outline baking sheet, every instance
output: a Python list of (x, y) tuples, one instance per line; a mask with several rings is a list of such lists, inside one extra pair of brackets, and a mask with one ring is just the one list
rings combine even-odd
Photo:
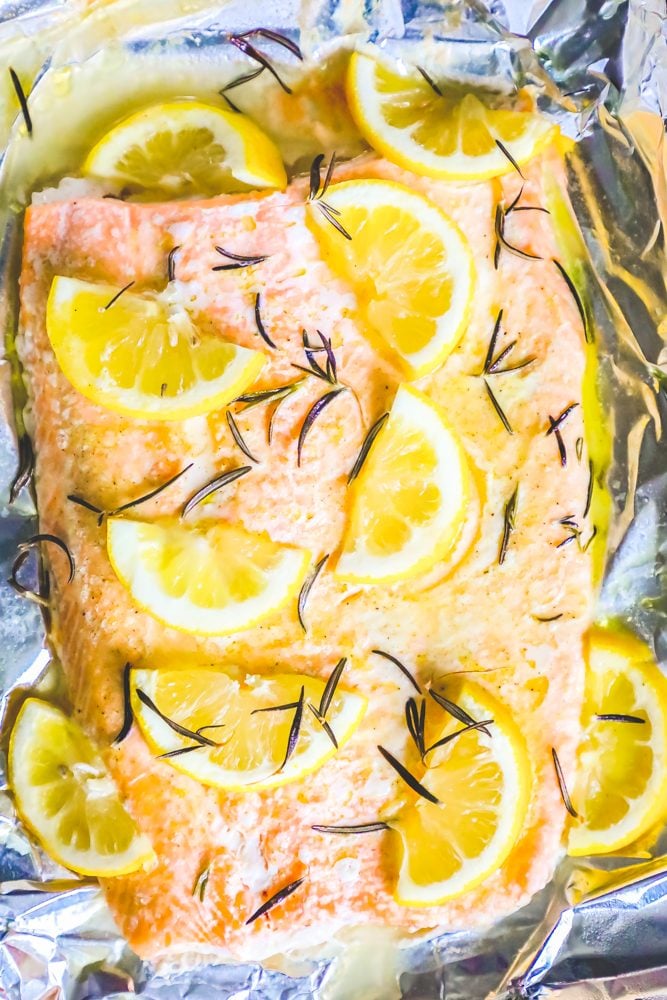
[[(179, 67), (174, 93), (188, 80), (203, 93), (231, 73), (227, 32), (261, 25), (298, 31), (305, 53), (323, 59), (345, 36), (376, 41), (397, 55), (426, 38), (431, 58), (444, 61), (453, 72), (494, 81), (500, 87), (531, 81), (541, 90), (543, 107), (576, 142), (568, 168), (570, 194), (588, 253), (587, 282), (614, 439), (613, 461), (608, 482), (614, 511), (598, 617), (621, 618), (652, 642), (663, 666), (667, 665), (667, 448), (660, 435), (666, 405), (663, 370), (667, 308), (664, 226), (667, 209), (663, 118), (667, 93), (667, 51), (664, 4), (656, 0), (542, 0), (532, 6), (524, 0), (455, 2), (312, 0), (304, 6), (246, 1), (215, 6), (191, 0), (186, 12), (176, 0), (158, 4), (121, 2), (86, 15), (77, 3), (0, 3), (0, 56), (36, 79), (30, 101), (35, 115), (46, 114), (55, 93), (75, 107), (82, 121), (131, 92), (130, 65), (140, 65), (158, 94), (167, 50)], [(667, 996), (667, 858), (667, 834), (651, 847), (639, 845), (633, 856), (562, 862), (552, 882), (528, 906), (483, 932), (452, 934), (401, 950), (396, 967), (373, 958), (373, 942), (366, 939), (343, 959), (354, 969), (355, 992), (344, 1000), (528, 998), (559, 996), (578, 999)], [(158, 999), (337, 997), (338, 962), (314, 961), (288, 975), (253, 965), (209, 965), (187, 973), (158, 972), (135, 957), (116, 931), (97, 885), (58, 868), (29, 839), (14, 818), (10, 795), (0, 793), (0, 995), (11, 1000), (77, 1000), (138, 995)], [(9, 98), (0, 96), (0, 141), (11, 138), (3, 165), (5, 205), (1, 253), (0, 320), (10, 339), (16, 320), (16, 263), (20, 237), (20, 209), (31, 188), (67, 171), (78, 150), (58, 140), (58, 122), (40, 133), (41, 148), (24, 136)], [(40, 609), (15, 595), (4, 583), (0, 585), (0, 667), (3, 723), (6, 731), (22, 688), (59, 683), (46, 646)], [(18, 456), (13, 417), (18, 387), (11, 360), (0, 361), (0, 579), (7, 579), (18, 541), (35, 531), (34, 508), (27, 490), (10, 506), (7, 496)], [(103, 92), (114, 61), (124, 70), (112, 99)], [(308, 153), (307, 144), (288, 151), (295, 160)]]

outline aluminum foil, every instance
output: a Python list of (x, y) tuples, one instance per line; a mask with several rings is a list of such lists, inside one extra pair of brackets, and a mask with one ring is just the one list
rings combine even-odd
[[(667, 105), (667, 19), (664, 0), (406, 0), (305, 0), (304, 6), (255, 0), (213, 6), (200, 0), (163, 0), (151, 10), (142, 3), (119, 3), (96, 19), (69, 0), (25, 0), (0, 4), (0, 61), (10, 50), (34, 80), (31, 104), (71, 64), (86, 67), (110, 46), (126, 60), (147, 59), (160, 67), (161, 53), (180, 54), (194, 74), (231, 59), (225, 33), (261, 25), (291, 32), (311, 58), (323, 57), (344, 38), (375, 41), (399, 55), (426, 37), (431, 55), (456, 74), (508, 87), (529, 82), (539, 88), (543, 107), (576, 142), (568, 163), (570, 194), (588, 254), (587, 282), (600, 355), (602, 386), (614, 430), (613, 458), (608, 481), (614, 509), (598, 616), (623, 619), (649, 641), (667, 670), (667, 445), (660, 434), (665, 411), (667, 308), (665, 241), (667, 178), (663, 123)], [(666, 998), (667, 990), (667, 831), (651, 844), (635, 846), (632, 855), (562, 861), (552, 882), (526, 907), (483, 932), (451, 934), (400, 950), (398, 971), (379, 968), (366, 941), (362, 976), (343, 1000), (470, 1000)], [(337, 998), (336, 960), (303, 962), (292, 976), (255, 965), (210, 965), (171, 975), (143, 963), (119, 936), (96, 883), (75, 877), (48, 859), (17, 822), (5, 782), (0, 785), (0, 998), (8, 1000), (119, 1000), (138, 994), (149, 1000)], [(60, 680), (46, 643), (43, 619), (38, 607), (17, 597), (4, 583), (0, 583), (0, 716), (5, 737), (22, 691), (28, 688), (52, 689)], [(40, 179), (40, 159), (20, 160), (20, 121), (0, 94), (0, 145), (6, 147), (0, 289), (0, 320), (9, 344), (16, 321), (16, 286), (21, 202)], [(22, 400), (10, 350), (0, 364), (0, 580), (6, 580), (19, 541), (35, 531), (35, 508), (27, 490), (8, 502), (19, 453), (15, 415)]]

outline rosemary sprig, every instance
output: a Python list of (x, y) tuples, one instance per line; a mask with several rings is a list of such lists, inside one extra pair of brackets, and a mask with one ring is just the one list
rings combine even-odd
[(242, 466), (227, 471), (209, 481), (192, 495), (185, 504), (181, 513), (181, 518), (184, 518), (188, 513), (209, 496), (242, 477), (251, 471), (253, 467), (247, 466)]
[(246, 926), (252, 923), (261, 916), (282, 902), (291, 895), (302, 885), (305, 880), (305, 876), (302, 876), (280, 889), (256, 910), (245, 922)]
[(471, 722), (460, 729), (442, 738), (424, 750), (423, 756), (440, 747), (446, 745), (463, 734), (470, 731), (477, 730), (488, 733), (487, 727), (495, 721), (492, 719), (487, 719), (476, 722)]
[(336, 749), (339, 747), (337, 739), (330, 725), (315, 706), (308, 701), (307, 706), (330, 740)]
[(352, 236), (339, 220), (335, 216), (335, 209), (327, 203), (323, 202), (321, 200), (316, 203), (318, 208), (325, 220), (345, 238), (349, 241), (352, 241)]
[(69, 571), (67, 583), (71, 583), (74, 578), (75, 570), (75, 560), (66, 542), (57, 535), (48, 533), (38, 533), (20, 542), (18, 546), (19, 551), (26, 551), (43, 543), (48, 543), (55, 544), (65, 555), (68, 561)]
[(575, 450), (577, 459), (580, 463), (583, 453), (584, 440), (581, 436), (576, 439), (575, 446)]
[(517, 162), (504, 144), (497, 138), (495, 142), (501, 152), (507, 159), (518, 174), (525, 182), (525, 177), (520, 168)]
[(354, 481), (359, 474), (375, 440), (388, 418), (390, 413), (385, 412), (376, 420), (367, 433), (361, 447), (354, 464), (348, 476), (348, 485)]
[[(478, 725), (478, 723), (463, 709), (458, 705), (430, 688), (429, 693), (436, 703), (457, 720), (467, 726)], [(486, 723), (482, 723), (479, 728), (488, 736), (492, 735), (490, 731), (486, 728)]]
[(129, 661), (124, 664), (122, 679), (123, 703), (123, 721), (119, 731), (112, 741), (112, 745), (118, 745), (125, 739), (131, 730), (133, 719), (133, 714), (131, 702), (130, 676), (132, 667)]
[(562, 769), (556, 750), (552, 746), (551, 751), (555, 770), (561, 796), (566, 809), (573, 818), (578, 818), (578, 814), (573, 805), (566, 785)]
[(393, 655), (378, 649), (373, 649), (372, 653), (381, 657), (382, 657), (395, 665), (399, 669), (412, 685), (417, 692), (421, 695), (422, 691), (413, 675), (401, 661)]
[[(538, 255), (532, 254), (515, 246), (506, 239), (504, 230), (506, 217), (506, 212), (500, 202), (496, 208), (494, 223), (494, 229), (496, 240), (494, 251), (494, 268), (497, 269), (499, 264), (500, 254), (502, 248), (523, 259), (532, 260), (539, 260), (544, 259)], [(510, 207), (515, 211), (514, 204)]]
[(382, 831), (390, 829), (389, 825), (383, 821), (370, 822), (370, 823), (347, 825), (328, 825), (316, 824), (311, 826), (312, 829), (318, 832), (346, 835), (344, 834), (359, 834)]
[(443, 92), (426, 71), (423, 67), (419, 66), (415, 66), (417, 70), (434, 92), (438, 96), (443, 96)]
[(202, 746), (215, 747), (219, 745), (216, 742), (202, 735), (183, 726), (163, 713), (148, 695), (141, 688), (136, 688), (136, 694), (140, 701), (148, 708), (152, 711), (176, 733)]
[(235, 442), (241, 451), (254, 463), (258, 463), (259, 460), (252, 454), (247, 446), (234, 417), (230, 410), (226, 410), (226, 418), (230, 431)]
[(300, 378), (291, 383), (264, 390), (242, 394), (235, 399), (233, 403), (238, 403), (243, 404), (243, 411), (267, 402), (277, 402), (292, 394), (305, 380), (305, 378)]
[(315, 421), (325, 408), (342, 392), (348, 387), (340, 386), (326, 393), (315, 402), (308, 411), (305, 418), (299, 433), (297, 445), (297, 466), (301, 465), (302, 450), (308, 433)]
[(176, 246), (172, 247), (168, 254), (167, 263), (167, 270), (168, 282), (171, 282), (175, 280), (175, 258), (177, 253), (181, 248), (180, 244)]
[(547, 623), (552, 622), (558, 620), (563, 617), (563, 612), (548, 616), (542, 616), (532, 615), (531, 617), (536, 621), (543, 623)]
[(594, 465), (592, 460), (589, 460), (589, 477), (584, 511), (582, 516), (585, 519), (590, 511), (594, 486)]
[(39, 605), (46, 610), (49, 606), (48, 593), (46, 590), (34, 591), (20, 583), (18, 575), (22, 567), (30, 555), (29, 549), (23, 549), (18, 553), (13, 562), (7, 583), (19, 596), (23, 598)]
[(303, 62), (303, 55), (297, 43), (293, 41), (285, 35), (268, 28), (255, 28), (237, 34), (242, 38), (258, 36), (273, 42), (285, 48), (299, 60)]
[(103, 307), (103, 311), (105, 311), (112, 307), (119, 298), (136, 283), (132, 280), (119, 290)]
[(19, 78), (13, 67), (9, 67), (9, 72), (11, 79), (20, 107), (28, 135), (32, 136), (33, 132), (33, 125), (28, 106), (28, 101)]
[(325, 718), (332, 701), (341, 676), (347, 663), (347, 657), (341, 657), (332, 672), (327, 681), (322, 694), (318, 710), (321, 717)]
[(18, 440), (18, 468), (9, 490), (9, 501), (10, 505), (14, 503), (22, 489), (32, 480), (34, 473), (34, 455), (31, 442), (27, 433), (22, 433)]
[(434, 795), (412, 775), (410, 771), (388, 751), (383, 747), (378, 744), (377, 748), (384, 758), (399, 775), (406, 784), (416, 793), (427, 800), (435, 804), (440, 804), (440, 800)]
[(151, 500), (160, 494), (175, 482), (188, 471), (192, 467), (194, 463), (189, 464), (165, 482), (160, 485), (149, 492), (114, 509), (110, 510), (103, 510), (83, 497), (76, 494), (70, 494), (66, 496), (68, 500), (94, 513), (98, 514), (97, 522), (99, 527), (102, 524), (105, 518), (119, 515), (127, 510)]
[(193, 886), (192, 893), (193, 897), (198, 896), (201, 903), (204, 901), (205, 894), (210, 875), (210, 865), (207, 865), (201, 870), (197, 876)]
[(259, 334), (266, 344), (273, 349), (276, 349), (276, 345), (270, 337), (267, 332), (264, 325), (261, 314), (261, 293), (257, 291), (254, 306), (254, 315), (256, 327)]
[(498, 557), (498, 562), (501, 566), (505, 559), (511, 535), (515, 528), (515, 521), (518, 496), (518, 484), (504, 507), (504, 523)]
[(260, 76), (264, 71), (264, 66), (259, 66), (258, 68), (247, 73), (243, 74), (226, 84), (219, 92), (230, 108), (235, 112), (239, 113), (240, 109), (227, 95), (227, 91), (231, 90), (246, 83), (250, 82)]
[(500, 403), (494, 393), (487, 379), (485, 377), (483, 380), (487, 395), (493, 406), (505, 429), (511, 436), (513, 434), (513, 430), (507, 417)]
[(594, 525), (591, 533), (589, 537), (583, 546), (582, 549), (583, 552), (586, 552), (593, 541), (597, 534), (597, 530), (598, 530), (596, 525)]
[(405, 707), (405, 715), (408, 731), (413, 741), (422, 760), (426, 752), (425, 745), (425, 724), (426, 702), (423, 698), (419, 707), (415, 698), (411, 696), (407, 701)]
[[(228, 40), (245, 55), (259, 64), (260, 70), (254, 74), (258, 76), (260, 71), (266, 69), (272, 75), (284, 92), (290, 95), (292, 94), (292, 90), (282, 79), (272, 64), (267, 57), (248, 41), (247, 36), (250, 32), (239, 34), (232, 34), (228, 36)], [(257, 32), (263, 29), (256, 29)], [(230, 89), (229, 86), (225, 89)]]
[(570, 292), (574, 299), (581, 318), (584, 329), (585, 342), (589, 343), (593, 342), (594, 338), (583, 302), (575, 285), (570, 276), (562, 264), (557, 260), (553, 259), (553, 262), (558, 269), (566, 283)]
[(319, 154), (313, 159), (310, 169), (310, 184), (308, 201), (316, 204), (323, 217), (342, 235), (348, 240), (352, 240), (352, 236), (339, 220), (340, 212), (323, 199), (329, 186), (332, 177), (336, 155), (335, 150), (331, 156), (324, 183), (320, 186), (321, 167), (325, 158), (323, 154)]
[(254, 714), (268, 712), (288, 710), (292, 710), (298, 707), (299, 702), (297, 701), (274, 706), (268, 706), (259, 708), (252, 710), (250, 714)]
[(178, 748), (162, 753), (158, 754), (156, 759), (170, 759), (185, 755), (197, 750), (201, 750), (206, 748), (201, 744), (195, 744), (189, 746)]
[(215, 272), (242, 269), (248, 267), (254, 266), (267, 260), (269, 255), (240, 255), (227, 250), (219, 246), (215, 246), (215, 251), (222, 256), (232, 261), (232, 264), (216, 265), (211, 270)]
[(290, 729), (285, 756), (279, 770), (282, 771), (295, 750), (298, 741), (303, 715), (305, 688), (302, 684), (298, 701), (296, 705), (294, 717)]
[(494, 358), (497, 340), (501, 327), (504, 310), (501, 308), (498, 312), (489, 342), (481, 374), (487, 374)]
[(555, 419), (549, 416), (549, 426), (546, 432), (547, 437), (548, 436), (560, 428), (564, 421), (568, 418), (572, 411), (578, 407), (579, 403), (571, 403), (563, 409), (559, 415)]
[(305, 634), (307, 631), (307, 627), (304, 618), (304, 614), (307, 601), (313, 586), (318, 576), (329, 557), (329, 554), (325, 554), (315, 565), (307, 576), (300, 590), (297, 603), (297, 613), (299, 622)]
[(632, 715), (619, 713), (605, 713), (603, 714), (596, 714), (595, 717), (598, 721), (613, 721), (634, 724), (645, 724), (646, 720), (640, 717)]

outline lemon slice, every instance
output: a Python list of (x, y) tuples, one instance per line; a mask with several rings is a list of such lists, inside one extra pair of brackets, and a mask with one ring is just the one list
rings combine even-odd
[(246, 629), (279, 610), (296, 596), (307, 572), (311, 557), (306, 550), (273, 542), (268, 535), (251, 533), (238, 526), (221, 522), (185, 527), (173, 518), (150, 523), (116, 517), (108, 519), (107, 549), (114, 571), (137, 603), (162, 622), (184, 632), (207, 635), (223, 635)]
[(413, 380), (433, 371), (441, 365), (459, 341), (468, 317), (474, 290), (475, 274), (472, 256), (468, 243), (458, 227), (433, 203), (402, 185), (388, 181), (371, 179), (344, 182), (330, 187), (326, 193), (326, 203), (352, 239), (347, 239), (332, 226), (316, 202), (311, 203), (310, 220), (316, 224), (316, 232), (326, 261), (352, 285), (370, 335), (380, 349), (387, 349)]
[(211, 334), (199, 334), (185, 309), (169, 300), (169, 293), (140, 295), (111, 286), (56, 276), (53, 281), (47, 304), (47, 332), (59, 365), (69, 381), (85, 397), (113, 411), (145, 419), (162, 420), (179, 420), (222, 408), (254, 381), (265, 361), (263, 353), (244, 348)]
[(418, 70), (377, 59), (365, 53), (353, 53), (347, 75), (348, 101), (357, 126), (370, 144), (390, 160), (419, 174), (448, 179), (481, 179), (501, 175), (513, 169), (511, 162), (496, 143), (501, 143), (519, 165), (531, 158), (554, 133), (554, 128), (546, 119), (534, 112), (532, 100), (524, 93), (514, 108), (490, 106), (473, 93), (438, 87), (439, 93)]
[[(630, 635), (595, 629), (590, 636), (587, 670), (587, 688), (583, 722), (584, 730), (580, 746), (577, 778), (572, 798), (580, 819), (573, 819), (567, 848), (572, 855), (599, 854), (618, 850), (640, 837), (667, 813), (667, 681), (659, 669), (648, 647)], [(617, 715), (644, 720), (640, 723), (611, 719), (599, 719), (599, 715)]]
[(22, 706), (12, 732), (9, 747), (9, 780), (20, 816), (50, 854), (61, 864), (81, 874), (103, 877), (123, 875), (155, 861), (149, 840), (139, 832), (134, 821), (122, 805), (116, 787), (98, 752), (79, 726), (55, 706), (31, 697)]
[(360, 583), (386, 583), (423, 573), (445, 557), (457, 541), (468, 513), (472, 516), (473, 507), (469, 503), (473, 486), (464, 450), (441, 412), (427, 396), (411, 387), (403, 385), (398, 390), (387, 422), (375, 440), (358, 477), (351, 487), (351, 512), (335, 574), (339, 579)]
[[(366, 708), (366, 699), (338, 685), (324, 718), (337, 743), (337, 748), (308, 705), (318, 709), (325, 685), (320, 679), (298, 674), (279, 674), (271, 676), (233, 676), (217, 669), (183, 669), (135, 670), (131, 674), (132, 708), (143, 734), (154, 752), (167, 755), (170, 764), (204, 784), (239, 791), (256, 791), (275, 787), (301, 778), (317, 769), (348, 741), (359, 724)], [(164, 721), (164, 717), (215, 742), (218, 746), (202, 745), (177, 733)], [(289, 757), (285, 760), (302, 687), (304, 699), (296, 743)], [(146, 703), (146, 695), (162, 716)]]
[(213, 195), (223, 192), (262, 188), (285, 188), (287, 180), (279, 150), (268, 137), (246, 116), (194, 101), (176, 101), (153, 105), (123, 120), (102, 138), (88, 155), (83, 166), (83, 173), (153, 194), (180, 197), (197, 194)]
[[(476, 721), (493, 720), (487, 735), (479, 730), (468, 730), (426, 755), (427, 768), (419, 779), (423, 786), (439, 800), (437, 804), (419, 796), (404, 806), (390, 824), (401, 836), (402, 856), (396, 890), (396, 901), (405, 906), (435, 905), (469, 890), (483, 881), (501, 866), (515, 844), (525, 822), (530, 799), (532, 779), (527, 750), (521, 732), (506, 708), (475, 684), (467, 682), (452, 699)], [(437, 718), (426, 718), (426, 747), (465, 727), (442, 710), (436, 708)]]

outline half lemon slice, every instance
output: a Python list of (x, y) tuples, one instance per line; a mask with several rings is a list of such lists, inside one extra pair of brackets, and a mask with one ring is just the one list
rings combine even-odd
[(174, 518), (150, 523), (117, 517), (108, 518), (107, 548), (110, 560), (116, 574), (138, 604), (163, 623), (185, 632), (207, 635), (225, 635), (248, 628), (281, 609), (296, 596), (308, 570), (311, 554), (305, 550), (273, 542), (267, 534), (251, 533), (236, 525), (220, 522), (184, 527)]
[(285, 188), (287, 181), (284, 167), (278, 148), (252, 121), (243, 115), (194, 101), (176, 101), (153, 105), (123, 120), (104, 136), (90, 152), (83, 165), (83, 173), (126, 186), (139, 193), (144, 192), (157, 196), (179, 197), (263, 188)]
[[(131, 675), (131, 695), (134, 714), (146, 739), (155, 752), (166, 755), (171, 765), (204, 784), (239, 791), (259, 791), (295, 781), (316, 770), (348, 741), (358, 726), (366, 709), (366, 699), (338, 685), (324, 717), (328, 733), (311, 708), (319, 709), (325, 683), (317, 678), (296, 674), (237, 676), (216, 669), (184, 669), (134, 670)], [(176, 733), (165, 718), (210, 741), (204, 744)], [(292, 750), (288, 752), (295, 728), (295, 717), (298, 712), (298, 728)]]
[(523, 92), (513, 108), (491, 106), (474, 93), (442, 88), (422, 74), (416, 67), (403, 67), (360, 52), (351, 56), (347, 77), (348, 101), (357, 126), (370, 144), (390, 160), (419, 174), (448, 179), (484, 179), (509, 172), (514, 167), (499, 142), (519, 165), (531, 158), (554, 133), (554, 128), (546, 119), (535, 113), (532, 99)]
[(47, 332), (59, 365), (69, 381), (86, 398), (113, 411), (140, 418), (158, 420), (180, 420), (222, 408), (254, 381), (265, 362), (263, 354), (226, 341), (215, 335), (199, 333), (186, 310), (170, 302), (166, 294), (139, 295), (110, 285), (96, 284), (65, 277), (54, 277), (47, 304)]
[(351, 512), (335, 574), (340, 579), (360, 583), (387, 583), (424, 573), (447, 555), (458, 539), (468, 512), (474, 509), (469, 502), (473, 485), (465, 453), (456, 435), (436, 405), (425, 394), (403, 384), (398, 390), (388, 420), (374, 442), (358, 477), (351, 486)]
[(587, 687), (576, 784), (572, 796), (579, 818), (572, 821), (568, 846), (570, 855), (601, 854), (621, 849), (643, 835), (667, 813), (667, 680), (659, 669), (649, 648), (632, 635), (596, 629), (590, 635), (587, 669)]
[(427, 768), (419, 781), (438, 800), (437, 804), (420, 797), (404, 806), (390, 825), (399, 833), (402, 843), (402, 856), (396, 891), (396, 901), (407, 906), (435, 905), (468, 891), (486, 879), (503, 864), (516, 842), (525, 822), (530, 799), (532, 778), (526, 747), (520, 731), (508, 710), (484, 690), (471, 682), (461, 687), (454, 697), (455, 703), (476, 721), (487, 721), (489, 734), (469, 728), (439, 709), (437, 719), (426, 720), (426, 748), (442, 740), (447, 741), (426, 754)]
[(148, 864), (155, 859), (149, 840), (139, 832), (135, 823), (122, 804), (115, 785), (95, 747), (77, 724), (52, 705), (31, 697), (22, 706), (11, 734), (9, 749), (9, 780), (20, 816), (51, 855), (62, 865), (84, 875), (104, 877), (124, 875)]
[(325, 205), (351, 238), (346, 238), (329, 222), (330, 218), (312, 202), (310, 215), (325, 258), (335, 272), (343, 276), (354, 289), (369, 334), (379, 348), (387, 350), (414, 380), (437, 369), (458, 343), (468, 318), (475, 282), (473, 259), (468, 243), (458, 227), (435, 204), (401, 184), (383, 180), (371, 179), (342, 182), (327, 189)]

